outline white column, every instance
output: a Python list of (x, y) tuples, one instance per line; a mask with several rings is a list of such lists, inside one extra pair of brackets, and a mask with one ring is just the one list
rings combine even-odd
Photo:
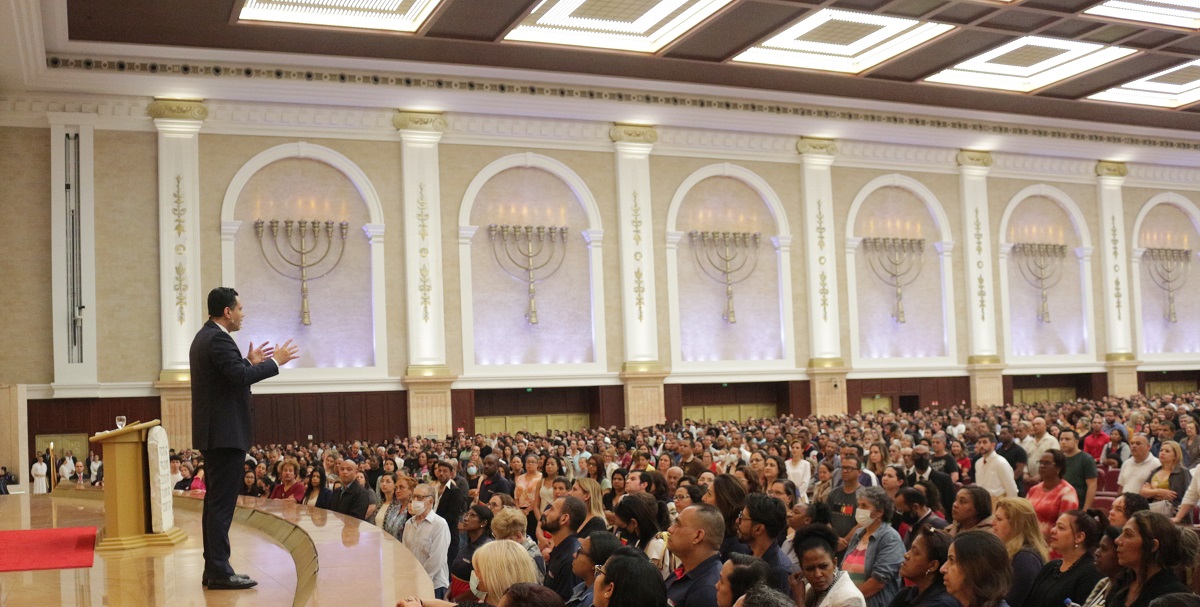
[(393, 121), (401, 136), (402, 147), (401, 151), (404, 215), (407, 309), (409, 367), (445, 367), (446, 361), (443, 276), (442, 271), (440, 177), (438, 146), (447, 122), (441, 115), (398, 112)]
[(195, 333), (208, 316), (203, 302), (207, 292), (200, 280), (201, 272), (199, 214), (199, 133), (208, 110), (200, 101), (156, 100), (147, 108), (158, 132), (160, 300), (162, 342), (162, 371), (160, 379), (164, 381), (186, 379), (188, 374), (190, 344)]
[[(94, 132), (95, 114), (50, 112), (47, 116), (51, 126), (51, 162), (52, 299), (54, 374), (53, 388), (56, 397), (82, 397), (98, 395), (95, 259), (94, 164)], [(67, 211), (68, 200), (78, 197), (79, 213), (76, 217)], [(71, 334), (77, 326), (82, 338), (76, 348), (71, 347)], [(71, 303), (71, 292), (78, 287), (78, 308)], [(76, 224), (78, 239), (68, 237), (68, 229)], [(78, 139), (77, 147), (67, 139), (76, 135)]]
[(624, 360), (628, 363), (659, 362), (657, 317), (656, 310), (652, 212), (649, 159), (657, 134), (655, 127), (616, 125), (609, 131), (616, 148), (616, 160), (622, 308), (625, 351)]
[(832, 166), (837, 146), (833, 141), (803, 138), (796, 144), (802, 160), (803, 207), (810, 237), (805, 239), (806, 255), (811, 367), (843, 367), (841, 344), (838, 287), (839, 282), (834, 244), (834, 227), (832, 197)]
[(968, 284), (969, 355), (968, 360), (970, 364), (994, 364), (1000, 362), (997, 343), (997, 314), (992, 260), (991, 235), (988, 207), (987, 178), (992, 162), (991, 153), (985, 152), (964, 150), (959, 152), (957, 159), (960, 171), (960, 189), (963, 207), (963, 233), (967, 235), (967, 245), (965, 249), (965, 277)]
[(1122, 190), (1127, 170), (1124, 163), (1097, 162), (1098, 190), (1101, 232), (1100, 245), (1104, 284), (1102, 308), (1105, 312), (1107, 355), (1109, 360), (1134, 360), (1131, 325), (1130, 285), (1127, 270), (1128, 264)]

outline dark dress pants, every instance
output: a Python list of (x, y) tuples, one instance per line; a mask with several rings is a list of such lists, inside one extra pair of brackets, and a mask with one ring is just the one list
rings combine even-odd
[(244, 475), (245, 451), (229, 448), (203, 450), (207, 491), (204, 498), (202, 520), (204, 575), (209, 578), (230, 576), (235, 573), (229, 562), (230, 552), (229, 532), (238, 498), (239, 483)]

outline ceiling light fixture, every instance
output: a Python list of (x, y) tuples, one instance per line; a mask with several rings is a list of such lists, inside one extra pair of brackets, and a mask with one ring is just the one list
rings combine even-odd
[(504, 40), (600, 48), (648, 53), (655, 53), (734, 0), (542, 0), (528, 17), (508, 34)]
[(1130, 104), (1170, 108), (1177, 108), (1200, 101), (1200, 59), (1091, 95), (1088, 99)]
[(256, 21), (406, 32), (416, 32), (442, 0), (246, 0), (238, 16), (241, 21)]
[(1191, 29), (1200, 29), (1200, 8), (1194, 0), (1109, 0), (1084, 11), (1085, 14)]
[(925, 80), (930, 82), (1024, 92), (1030, 92), (1128, 56), (1138, 51), (1132, 49), (1034, 36), (1028, 36), (1008, 43), (929, 77)]
[(848, 73), (859, 73), (947, 32), (953, 30), (955, 26), (901, 18), (831, 9), (824, 9), (795, 23), (779, 34), (737, 55), (733, 61)]

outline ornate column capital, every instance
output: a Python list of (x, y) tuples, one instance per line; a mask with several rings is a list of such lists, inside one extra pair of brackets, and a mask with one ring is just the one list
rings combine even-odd
[(441, 133), (447, 129), (448, 124), (444, 116), (439, 113), (406, 112), (402, 110), (397, 110), (397, 112), (393, 117), (393, 126), (398, 130), (409, 130)]
[(1098, 161), (1095, 168), (1096, 175), (1102, 177), (1126, 177), (1128, 174), (1128, 168), (1124, 162)]
[(147, 114), (154, 119), (185, 120), (204, 121), (208, 116), (208, 109), (202, 100), (156, 99), (147, 107)]
[(796, 149), (799, 154), (812, 154), (833, 156), (837, 151), (836, 140), (811, 138), (801, 137), (797, 142)]
[(652, 126), (621, 124), (617, 123), (610, 128), (609, 134), (611, 141), (619, 143), (624, 142), (650, 144), (656, 143), (658, 137), (656, 127)]
[(961, 166), (991, 167), (993, 163), (992, 155), (986, 151), (968, 150), (964, 149), (959, 151), (956, 157), (957, 164)]

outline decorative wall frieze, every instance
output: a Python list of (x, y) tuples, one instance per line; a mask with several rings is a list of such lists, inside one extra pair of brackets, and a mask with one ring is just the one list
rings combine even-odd
[(674, 127), (662, 127), (658, 128), (659, 140), (655, 147), (656, 154), (679, 156), (686, 156), (740, 160), (759, 160), (775, 162), (795, 162), (795, 136)]
[(992, 155), (987, 151), (968, 150), (959, 150), (956, 156), (957, 165), (962, 166), (976, 166), (989, 167), (993, 165)]
[(1124, 185), (1134, 187), (1159, 187), (1167, 189), (1174, 188), (1200, 190), (1200, 169), (1187, 167), (1164, 165), (1156, 165), (1137, 163), (1129, 163), (1125, 166), (1129, 172)]
[(154, 119), (201, 120), (208, 119), (208, 109), (202, 100), (157, 99), (147, 106), (147, 114)]
[(1091, 184), (1095, 182), (1095, 162), (1091, 160), (1004, 153), (997, 152), (992, 154), (993, 162), (989, 175), (993, 177), (1009, 178), (1052, 177), (1057, 181), (1083, 183)]
[(1095, 164), (1095, 175), (1102, 177), (1124, 177), (1128, 175), (1128, 170), (1126, 164), (1122, 162), (1100, 161)]
[(658, 138), (657, 130), (654, 126), (649, 126), (625, 124), (614, 124), (609, 131), (609, 137), (614, 142), (624, 142), (652, 144), (657, 142)]
[(444, 132), (447, 128), (448, 124), (446, 119), (441, 113), (430, 113), (408, 112), (400, 110), (395, 113), (392, 118), (392, 124), (398, 130), (408, 130), (438, 132)]
[(611, 123), (590, 121), (516, 117), (454, 113), (445, 115), (448, 126), (441, 143), (511, 146), (514, 139), (520, 139), (525, 144), (549, 148), (570, 149), (609, 152), (612, 148), (612, 141), (609, 134)]
[(902, 145), (850, 140), (838, 140), (836, 165), (844, 167), (887, 167), (941, 173), (957, 173), (957, 149)]
[(833, 155), (837, 153), (838, 149), (837, 142), (829, 139), (821, 139), (801, 137), (796, 144), (796, 149), (799, 154), (816, 154)]

